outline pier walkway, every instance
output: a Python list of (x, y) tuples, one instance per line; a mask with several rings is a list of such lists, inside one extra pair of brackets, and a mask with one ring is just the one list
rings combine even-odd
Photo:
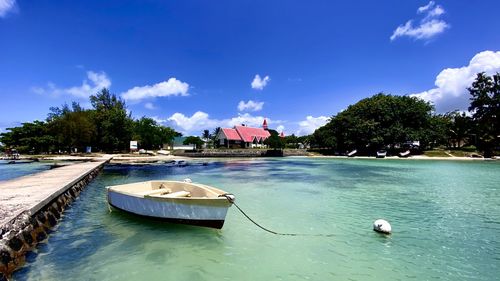
[(28, 211), (28, 213), (34, 214), (44, 207), (50, 202), (66, 191), (76, 183), (93, 171), (100, 168), (112, 158), (108, 156), (101, 158), (97, 158), (92, 162), (86, 162), (65, 166), (50, 170), (5, 181), (0, 181), (0, 229), (6, 224), (22, 213)]

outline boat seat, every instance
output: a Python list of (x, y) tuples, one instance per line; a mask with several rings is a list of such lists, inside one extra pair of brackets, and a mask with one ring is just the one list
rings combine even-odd
[(172, 198), (187, 197), (191, 197), (191, 193), (187, 191), (177, 191), (172, 193), (161, 195), (154, 195), (154, 197), (167, 198)]
[(165, 193), (171, 193), (171, 190), (167, 188), (160, 188), (162, 189), (149, 190), (141, 192), (137, 192), (137, 194), (145, 196), (149, 196), (151, 195)]

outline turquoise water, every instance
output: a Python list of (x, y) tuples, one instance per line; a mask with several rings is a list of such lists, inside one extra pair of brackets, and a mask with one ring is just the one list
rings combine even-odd
[(18, 164), (4, 164), (8, 161), (2, 161), (0, 164), (0, 181), (8, 180), (11, 179), (39, 172), (46, 170), (50, 168), (50, 164), (45, 162), (38, 162)]
[[(38, 250), (28, 256), (28, 264), (14, 275), (15, 280), (377, 280), (497, 280), (500, 275), (500, 163), (488, 162), (417, 161), (411, 160), (350, 160), (293, 158), (215, 162), (207, 166), (172, 168), (159, 165), (138, 167), (109, 166), (88, 187), (66, 212), (58, 228)], [(258, 222), (276, 231), (333, 234), (333, 237), (301, 237), (277, 236), (264, 232), (249, 222), (233, 206), (229, 211), (224, 229), (218, 230), (145, 221), (118, 211), (109, 212), (106, 204), (104, 186), (155, 179), (182, 179), (187, 178), (221, 188), (236, 195), (239, 206)], [(392, 236), (379, 235), (371, 230), (372, 222), (379, 218), (386, 218), (393, 226)]]

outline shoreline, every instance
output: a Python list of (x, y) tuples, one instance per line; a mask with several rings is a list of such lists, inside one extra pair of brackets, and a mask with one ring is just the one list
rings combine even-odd
[(446, 157), (439, 156), (435, 157), (431, 157), (423, 155), (418, 155), (406, 157), (390, 156), (383, 158), (378, 158), (374, 156), (360, 156), (350, 157), (344, 156), (322, 155), (316, 155), (312, 156), (307, 156), (305, 157), (317, 158), (321, 158), (344, 159), (348, 159), (383, 160), (387, 159), (388, 160), (427, 160), (450, 161), (495, 161), (500, 159), (486, 158), (459, 157), (454, 156)]
[(160, 164), (178, 160), (187, 160), (204, 161), (218, 159), (216, 160), (246, 159), (277, 158), (307, 158), (330, 159), (347, 159), (352, 160), (356, 159), (369, 160), (425, 160), (448, 161), (495, 161), (500, 159), (463, 157), (454, 157), (456, 156), (444, 157), (440, 156), (436, 157), (431, 157), (423, 155), (417, 155), (404, 158), (396, 156), (390, 156), (383, 158), (378, 158), (374, 156), (357, 156), (353, 157), (329, 155), (314, 155), (296, 156), (274, 157), (193, 157), (185, 156), (163, 155), (145, 155), (123, 154), (104, 154), (100, 155), (85, 156), (71, 155), (63, 155), (35, 157), (23, 157), (20, 159), (37, 159), (37, 161), (50, 162), (50, 161), (59, 162), (84, 161), (95, 161), (104, 156), (112, 156), (112, 160), (108, 163), (113, 164), (120, 164), (124, 165), (128, 164), (132, 165), (137, 164)]

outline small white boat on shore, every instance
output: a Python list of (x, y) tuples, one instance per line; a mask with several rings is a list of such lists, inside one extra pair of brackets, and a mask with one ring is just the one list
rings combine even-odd
[(379, 158), (385, 158), (387, 154), (387, 151), (385, 150), (380, 150), (376, 152), (376, 157)]
[(136, 183), (112, 186), (106, 187), (107, 191), (107, 200), (110, 205), (118, 209), (142, 216), (152, 218), (159, 219), (170, 222), (216, 228), (219, 229), (223, 227), (228, 208), (231, 206), (235, 196), (229, 194), (222, 190), (209, 186), (197, 183), (193, 183), (186, 181), (147, 181)]
[(353, 157), (357, 154), (357, 150), (354, 150), (350, 152), (346, 155), (349, 157)]
[(407, 151), (399, 153), (399, 156), (404, 158), (409, 157), (411, 152), (409, 151), (411, 150), (407, 150)]

